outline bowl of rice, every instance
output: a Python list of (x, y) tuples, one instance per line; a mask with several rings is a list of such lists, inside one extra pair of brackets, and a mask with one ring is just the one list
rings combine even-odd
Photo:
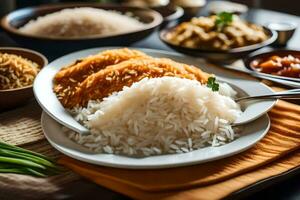
[(0, 50), (0, 111), (7, 110), (16, 107), (25, 103), (33, 97), (33, 93), (32, 86), (35, 78), (41, 68), (48, 64), (46, 57), (39, 53), (31, 50), (20, 48), (1, 47)]
[(87, 47), (120, 45), (125, 46), (142, 39), (150, 34), (162, 23), (163, 19), (159, 13), (151, 9), (127, 6), (108, 4), (86, 3), (64, 3), (60, 4), (46, 5), (35, 7), (30, 7), (14, 11), (2, 18), (1, 23), (2, 28), (18, 43), (24, 46), (29, 46), (40, 51), (49, 53), (62, 54)]

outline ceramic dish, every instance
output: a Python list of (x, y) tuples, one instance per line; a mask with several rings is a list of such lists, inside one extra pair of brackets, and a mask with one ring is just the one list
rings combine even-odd
[[(243, 60), (244, 63), (247, 69), (260, 73), (262, 72), (259, 72), (254, 68), (253, 63), (261, 60), (272, 56), (275, 55), (282, 57), (290, 55), (298, 56), (296, 57), (300, 58), (300, 51), (294, 50), (272, 50), (274, 51), (270, 51), (262, 53), (255, 53), (251, 54)], [(281, 76), (264, 73), (265, 74), (269, 75), (268, 76), (280, 79), (288, 80), (293, 81), (300, 82), (300, 78), (295, 78), (291, 77)]]
[(195, 16), (204, 8), (207, 3), (207, 1), (205, 0), (172, 0), (170, 4), (174, 6), (179, 6), (183, 8), (184, 10), (184, 14), (183, 18), (185, 19), (189, 19)]
[(166, 39), (166, 34), (174, 28), (176, 26), (161, 30), (159, 34), (161, 41), (162, 41), (167, 45), (176, 51), (189, 55), (198, 57), (202, 57), (209, 60), (213, 61), (222, 62), (230, 61), (244, 57), (250, 53), (259, 49), (263, 47), (267, 46), (271, 44), (275, 41), (277, 37), (277, 33), (276, 32), (265, 27), (264, 26), (265, 31), (269, 36), (269, 38), (263, 42), (252, 45), (236, 48), (225, 51), (209, 50), (200, 49), (183, 47), (184, 46), (175, 45), (170, 42)]
[(268, 115), (264, 115), (255, 121), (244, 126), (241, 137), (229, 143), (219, 147), (207, 147), (187, 153), (177, 154), (170, 154), (155, 156), (140, 158), (133, 158), (124, 156), (109, 154), (103, 154), (90, 152), (78, 144), (70, 140), (62, 131), (62, 126), (44, 112), (43, 112), (41, 120), (43, 132), (44, 132), (45, 136), (52, 146), (62, 153), (75, 159), (94, 164), (99, 165), (119, 168), (138, 169), (148, 169), (169, 168), (192, 165), (206, 162), (231, 156), (249, 148), (263, 138), (270, 128), (270, 121)]
[[(10, 109), (16, 107), (25, 103), (30, 99), (33, 97), (33, 92), (32, 85), (24, 87), (13, 89), (4, 90), (0, 90), (0, 111)], [(5, 47), (1, 47), (0, 49), (0, 53), (6, 53), (18, 55), (28, 59), (35, 62), (40, 66), (43, 67), (48, 64), (48, 61), (46, 57), (39, 53), (38, 52), (27, 49), (19, 48)]]
[(164, 7), (168, 5), (170, 2), (170, 0), (154, 0), (156, 1), (146, 0), (143, 1), (139, 0), (123, 0), (121, 5), (132, 6), (148, 7), (153, 8)]
[(272, 22), (268, 24), (267, 23), (267, 27), (277, 32), (278, 33), (278, 37), (276, 41), (275, 40), (274, 45), (281, 46), (286, 46), (288, 42), (292, 37), (297, 28), (297, 24), (292, 22)]
[[(109, 5), (93, 3), (65, 3), (63, 4), (44, 5), (42, 6), (25, 8), (11, 12), (11, 13), (3, 17), (1, 21), (1, 26), (15, 41), (24, 46), (29, 46), (32, 48), (37, 49), (43, 52), (50, 52), (58, 55), (84, 48), (99, 46), (116, 45), (128, 45), (144, 38), (150, 34), (162, 23), (163, 19), (159, 13), (153, 10), (144, 8), (115, 5)], [(145, 23), (145, 27), (141, 30), (112, 36), (95, 36), (76, 38), (59, 38), (32, 35), (21, 33), (18, 28), (31, 20), (44, 15), (68, 8), (74, 8), (76, 7), (88, 7), (99, 8), (107, 10), (114, 10), (123, 13), (130, 12), (135, 16), (139, 18), (139, 20)]]
[(122, 4), (122, 5), (127, 6), (135, 6), (146, 7), (154, 10), (158, 12), (162, 15), (163, 19), (163, 23), (160, 26), (160, 28), (162, 28), (168, 25), (170, 25), (174, 23), (184, 15), (184, 11), (183, 8), (176, 6), (170, 6), (168, 0), (159, 2), (155, 2), (159, 4), (151, 5), (147, 5), (147, 2), (143, 2), (143, 1), (138, 0), (136, 1), (129, 1)]
[[(54, 76), (62, 67), (74, 62), (77, 59), (92, 55), (104, 50), (112, 49), (112, 46), (107, 48), (98, 48), (85, 50), (73, 53), (62, 57), (56, 60), (51, 63), (41, 71), (35, 80), (34, 87), (34, 93), (37, 100), (45, 112), (60, 123), (66, 126), (71, 125), (81, 132), (87, 132), (88, 130), (77, 122), (64, 108), (60, 103), (52, 89), (53, 85), (52, 81)], [(248, 76), (237, 78), (236, 74), (227, 70), (208, 64), (199, 59), (191, 59), (190, 57), (184, 56), (174, 53), (164, 52), (166, 51), (143, 49), (138, 49), (153, 57), (165, 57), (181, 62), (201, 67), (202, 70), (217, 75), (217, 79), (231, 84), (242, 95), (251, 95), (268, 94), (273, 93), (271, 89), (258, 81)], [(276, 101), (274, 100), (270, 100), (268, 101), (262, 101), (244, 105), (245, 108), (243, 113), (236, 123), (238, 123), (247, 119), (253, 120), (261, 116), (273, 107)], [(114, 48), (120, 48), (119, 46)]]
[(163, 17), (163, 22), (160, 27), (161, 29), (168, 26), (174, 25), (176, 22), (178, 20), (183, 16), (184, 12), (184, 10), (180, 7), (173, 7), (167, 6), (169, 7), (159, 7), (151, 8), (154, 10), (160, 13)]

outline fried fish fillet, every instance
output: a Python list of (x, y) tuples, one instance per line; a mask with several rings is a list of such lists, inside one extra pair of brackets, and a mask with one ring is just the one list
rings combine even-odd
[(114, 92), (119, 91), (125, 86), (129, 86), (133, 83), (138, 81), (146, 77), (153, 78), (167, 76), (177, 77), (190, 79), (197, 80), (202, 83), (206, 83), (208, 78), (210, 75), (193, 66), (188, 65), (176, 62), (169, 59), (163, 58), (141, 58), (139, 59), (134, 59), (122, 62), (121, 63), (109, 66), (99, 71), (88, 76), (84, 81), (79, 84), (74, 93), (73, 93), (67, 98), (64, 96), (58, 96), (58, 97), (63, 105), (68, 108), (72, 108), (76, 106), (85, 106), (89, 100), (103, 99), (103, 98), (108, 96)]
[(80, 60), (69, 66), (65, 67), (58, 72), (55, 76), (54, 81), (54, 92), (58, 94), (64, 94), (67, 87), (69, 92), (73, 92), (78, 85), (87, 77), (92, 74), (110, 65), (116, 64), (130, 59), (141, 58), (151, 58), (142, 52), (136, 50), (132, 50), (125, 48), (121, 49), (107, 50), (95, 55), (87, 57), (86, 59)]

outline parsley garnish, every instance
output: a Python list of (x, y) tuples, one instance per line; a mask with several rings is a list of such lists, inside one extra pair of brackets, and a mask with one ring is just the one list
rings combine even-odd
[(222, 29), (233, 21), (233, 14), (231, 13), (226, 12), (222, 12), (218, 14), (215, 23), (216, 26), (219, 31), (222, 30)]
[(219, 85), (220, 84), (216, 83), (216, 78), (214, 77), (209, 77), (207, 83), (207, 87), (212, 89), (212, 91), (219, 91)]

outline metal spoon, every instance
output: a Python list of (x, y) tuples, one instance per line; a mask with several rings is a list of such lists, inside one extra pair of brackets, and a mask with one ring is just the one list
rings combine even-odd
[(237, 98), (236, 97), (235, 101), (238, 102), (249, 100), (264, 99), (300, 99), (300, 89), (292, 89), (294, 90), (289, 90), (282, 92), (276, 92), (272, 94), (262, 95), (253, 96), (249, 96)]
[(258, 78), (267, 80), (283, 85), (288, 86), (294, 88), (300, 88), (300, 82), (293, 81), (287, 80), (283, 79), (285, 78), (276, 78), (271, 75), (261, 73), (253, 71), (246, 69), (239, 69), (235, 67), (228, 65), (221, 65), (225, 68), (235, 71), (240, 72), (251, 75), (252, 76)]

